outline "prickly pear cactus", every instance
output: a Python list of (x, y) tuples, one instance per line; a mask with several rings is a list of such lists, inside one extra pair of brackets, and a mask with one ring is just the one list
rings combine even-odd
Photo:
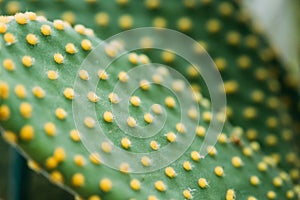
[[(121, 116), (109, 109), (111, 105), (121, 103), (121, 93), (112, 93), (114, 84), (121, 81), (124, 91), (134, 80), (128, 72), (132, 67), (141, 63), (148, 63), (149, 59), (145, 55), (131, 54), (118, 58), (105, 72), (101, 69), (95, 73), (79, 69), (82, 62), (91, 50), (97, 46), (100, 41), (92, 35), (90, 30), (78, 25), (73, 29), (65, 22), (57, 20), (52, 23), (32, 13), (20, 13), (12, 17), (1, 18), (0, 31), (1, 50), (0, 59), (2, 63), (0, 78), (0, 92), (1, 106), (0, 112), (1, 126), (4, 130), (3, 136), (10, 143), (18, 147), (29, 159), (28, 165), (36, 171), (44, 174), (54, 183), (66, 189), (81, 198), (90, 200), (107, 199), (234, 199), (297, 199), (289, 174), (277, 168), (273, 160), (265, 156), (257, 142), (248, 143), (243, 134), (243, 128), (233, 127), (227, 122), (216, 146), (207, 148), (208, 156), (204, 157), (198, 153), (199, 147), (203, 142), (211, 117), (209, 101), (197, 93), (196, 98), (184, 95), (180, 96), (180, 92), (189, 91), (184, 84), (180, 84), (168, 76), (168, 69), (160, 68), (153, 73), (152, 80), (140, 80), (140, 90), (136, 91), (128, 100), (130, 104), (130, 114), (125, 122), (128, 130), (133, 130), (139, 125), (154, 125), (159, 122), (160, 115), (168, 114), (164, 129), (157, 135), (148, 139), (142, 144), (125, 134), (116, 124), (116, 119)], [(113, 169), (102, 163), (102, 159), (97, 152), (89, 152), (80, 142), (86, 134), (96, 134), (92, 131), (99, 123), (112, 143), (104, 142), (96, 147), (106, 156), (113, 160), (116, 146), (130, 152), (155, 152), (167, 145), (183, 144), (187, 135), (192, 134), (196, 136), (192, 144), (178, 160), (162, 169), (152, 172), (139, 174), (131, 173), (131, 163), (124, 162), (120, 164), (118, 169)], [(73, 120), (72, 103), (79, 96), (97, 111), (97, 119), (84, 115), (81, 124), (87, 132), (79, 133)], [(184, 101), (196, 103), (197, 107), (183, 111), (189, 120), (181, 124), (179, 95)], [(159, 83), (165, 80), (174, 86), (177, 96), (164, 90), (158, 85), (149, 84), (149, 82)], [(107, 44), (103, 57), (114, 57), (116, 44)], [(143, 168), (151, 167), (153, 161), (147, 157), (142, 157), (138, 164)], [(77, 77), (82, 83), (82, 90), (86, 93), (77, 93), (76, 88), (72, 88)], [(96, 91), (90, 91), (89, 83), (96, 78), (100, 82)], [(200, 118), (199, 123), (193, 128), (194, 120)], [(168, 158), (173, 152), (169, 151)], [(198, 108), (202, 112), (195, 112)]]
[[(197, 40), (205, 47), (214, 60), (224, 80), (228, 103), (228, 117), (232, 124), (242, 126), (249, 141), (258, 141), (265, 152), (281, 167), (294, 171), (299, 169), (299, 156), (297, 152), (297, 136), (291, 130), (297, 120), (297, 115), (289, 114), (288, 110), (294, 110), (292, 104), (282, 104), (282, 89), (278, 80), (280, 75), (286, 73), (278, 61), (277, 55), (266, 43), (259, 28), (255, 26), (251, 27), (251, 22), (246, 11), (241, 8), (240, 3), (232, 1), (186, 0), (175, 3), (171, 1), (148, 0), (142, 1), (78, 1), (75, 5), (72, 1), (66, 0), (57, 2), (41, 1), (4, 2), (3, 9), (6, 13), (13, 14), (18, 11), (34, 10), (39, 11), (50, 19), (61, 18), (67, 21), (71, 24), (80, 23), (92, 28), (99, 37), (106, 38), (127, 29), (150, 26), (170, 28), (183, 32)], [(153, 62), (166, 63), (173, 67), (195, 83), (205, 97), (209, 98), (207, 88), (204, 82), (197, 72), (183, 59), (166, 51), (145, 51)], [(142, 46), (148, 40), (140, 41)], [(296, 182), (300, 176), (293, 176)]]

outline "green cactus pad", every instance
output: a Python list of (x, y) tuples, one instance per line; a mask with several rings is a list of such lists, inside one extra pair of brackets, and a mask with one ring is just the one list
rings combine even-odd
[[(18, 11), (24, 11), (31, 10), (42, 13), (50, 19), (62, 18), (72, 24), (83, 24), (94, 29), (96, 35), (106, 38), (127, 29), (150, 26), (171, 28), (185, 33), (203, 44), (216, 63), (225, 82), (228, 98), (228, 115), (232, 124), (242, 126), (249, 141), (257, 140), (261, 144), (261, 148), (270, 156), (274, 157), (278, 165), (287, 170), (299, 170), (299, 156), (296, 152), (297, 146), (297, 140), (292, 128), (297, 115), (291, 116), (287, 110), (295, 110), (292, 104), (281, 105), (282, 90), (278, 79), (281, 74), (286, 74), (276, 55), (265, 41), (260, 30), (257, 26), (253, 26), (246, 11), (237, 2), (229, 1), (219, 1), (203, 0), (199, 1), (187, 0), (177, 2), (156, 0), (152, 1), (130, 1), (126, 0), (114, 1), (79, 1), (75, 3), (69, 0), (61, 1), (45, 1), (16, 1), (4, 2), (2, 8), (7, 14), (13, 14)], [(192, 67), (181, 67), (190, 65), (186, 61), (167, 52), (145, 51), (153, 62), (167, 63), (183, 74), (190, 80), (195, 82), (205, 97), (209, 98), (205, 84)], [(300, 178), (296, 175), (295, 182)]]
[[(4, 130), (3, 136), (10, 143), (17, 146), (29, 159), (28, 164), (34, 170), (45, 175), (54, 183), (66, 189), (81, 198), (90, 200), (107, 199), (223, 199), (297, 199), (289, 174), (277, 169), (275, 161), (261, 152), (257, 142), (250, 143), (245, 140), (242, 128), (232, 128), (228, 122), (224, 128), (224, 133), (220, 135), (217, 145), (209, 149), (208, 155), (204, 158), (198, 153), (199, 147), (202, 143), (211, 118), (210, 108), (202, 105), (207, 105), (207, 100), (200, 98), (199, 107), (203, 114), (195, 133), (196, 137), (189, 149), (175, 162), (170, 165), (151, 173), (136, 174), (128, 173), (131, 167), (124, 163), (119, 170), (115, 170), (103, 164), (96, 154), (92, 154), (85, 149), (80, 140), (79, 134), (74, 123), (72, 109), (72, 102), (78, 95), (72, 87), (77, 76), (84, 82), (89, 83), (89, 73), (82, 71), (78, 71), (82, 62), (88, 54), (100, 41), (91, 35), (91, 31), (81, 26), (75, 26), (74, 30), (64, 22), (59, 20), (52, 23), (40, 17), (36, 17), (34, 13), (21, 13), (11, 17), (1, 18), (0, 30), (1, 34), (0, 41), (0, 58), (2, 65), (0, 73), (0, 111), (1, 126)], [(152, 104), (157, 103), (161, 104), (168, 114), (173, 116), (166, 122), (165, 129), (173, 131), (176, 137), (172, 134), (166, 137), (161, 133), (157, 138), (153, 137), (148, 146), (139, 144), (133, 140), (120, 142), (122, 132), (117, 128), (112, 116), (105, 112), (116, 98), (109, 95), (117, 80), (130, 83), (131, 79), (125, 73), (134, 66), (134, 61), (125, 55), (113, 63), (107, 72), (108, 80), (102, 71), (99, 78), (103, 86), (97, 90), (95, 95), (87, 93), (86, 99), (92, 104), (96, 104), (99, 119), (86, 118), (82, 122), (88, 129), (92, 129), (99, 122), (114, 144), (126, 149), (130, 146), (129, 151), (137, 152), (143, 150), (154, 151), (159, 145), (163, 146), (172, 142), (180, 142), (184, 133), (184, 127), (189, 128), (191, 124), (175, 125), (180, 121), (179, 108), (175, 96), (154, 85), (147, 91), (138, 91), (132, 95), (140, 97), (131, 99), (130, 113), (136, 118), (137, 124), (149, 123), (151, 118), (142, 115)], [(99, 149), (107, 153), (111, 150), (109, 144), (99, 144)], [(146, 157), (141, 162), (145, 167), (150, 163)], [(129, 128), (134, 125), (134, 120), (127, 120)], [(111, 56), (110, 51), (106, 51), (107, 57)], [(186, 96), (186, 101), (190, 100), (191, 96)], [(154, 117), (153, 123), (157, 123)]]

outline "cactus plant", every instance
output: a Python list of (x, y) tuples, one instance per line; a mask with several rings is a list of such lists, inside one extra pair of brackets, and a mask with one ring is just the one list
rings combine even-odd
[[(166, 168), (147, 174), (128, 174), (129, 166), (121, 165), (120, 171), (113, 170), (103, 165), (81, 146), (78, 142), (78, 134), (74, 129), (73, 121), (69, 119), (72, 115), (71, 102), (75, 94), (71, 87), (81, 61), (97, 40), (91, 36), (81, 35), (83, 26), (78, 33), (61, 21), (50, 22), (35, 18), (34, 13), (16, 14), (14, 19), (6, 18), (9, 22), (1, 24), (6, 29), (2, 34), (1, 44), (2, 48), (1, 60), (11, 63), (6, 65), (1, 74), (1, 93), (2, 105), (1, 119), (6, 122), (1, 124), (4, 129), (4, 138), (11, 143), (17, 145), (30, 156), (29, 165), (38, 172), (46, 172), (47, 176), (55, 183), (62, 186), (84, 198), (96, 199), (100, 197), (104, 199), (138, 198), (159, 199), (181, 198), (194, 199), (209, 198), (213, 199), (221, 197), (230, 199), (239, 198), (272, 198), (276, 196), (280, 198), (294, 198), (290, 183), (285, 173), (280, 173), (276, 167), (268, 165), (263, 159), (262, 153), (255, 152), (251, 153), (251, 147), (245, 140), (240, 146), (226, 139), (239, 130), (227, 126), (215, 149), (210, 152), (210, 156), (202, 160), (200, 156), (195, 149), (202, 140), (199, 136), (188, 151), (178, 160)], [(119, 76), (121, 71), (130, 69), (133, 64), (125, 57), (119, 61), (122, 66), (112, 66), (109, 79), (113, 81), (124, 78)], [(109, 118), (103, 113), (103, 119), (98, 119), (104, 128), (115, 130), (111, 127)], [(104, 87), (99, 97), (101, 101), (109, 103), (109, 90)], [(147, 94), (139, 94), (144, 105), (151, 104), (152, 100)], [(167, 124), (168, 129), (176, 132), (173, 120)], [(85, 125), (92, 129), (93, 124), (92, 120), (86, 118)], [(167, 101), (166, 105), (170, 107), (168, 112), (177, 112), (170, 110), (176, 103)], [(160, 88), (150, 89), (149, 94), (156, 95)], [(156, 141), (162, 144), (166, 143), (166, 138), (160, 137)], [(203, 118), (200, 122), (200, 126), (205, 129), (207, 125)], [(109, 151), (109, 146), (102, 145), (103, 151)], [(132, 152), (135, 146), (142, 147), (132, 141)], [(111, 138), (115, 143), (119, 144), (119, 139)], [(239, 181), (241, 177), (246, 180), (243, 184)], [(155, 145), (151, 144), (148, 149), (154, 148)], [(18, 55), (11, 54), (18, 51)], [(44, 110), (46, 105), (50, 109)], [(177, 127), (178, 132), (183, 131)], [(136, 120), (141, 124), (141, 119)], [(201, 109), (207, 109), (201, 105)], [(68, 42), (72, 40), (72, 45)], [(139, 111), (134, 111), (139, 115)], [(177, 136), (179, 141), (181, 136)], [(238, 178), (233, 178), (236, 174)], [(30, 76), (31, 80), (27, 81)]]
[[(52, 23), (41, 18), (36, 18), (34, 13), (21, 13), (11, 17), (3, 18), (1, 25), (1, 53), (0, 57), (4, 66), (1, 70), (1, 125), (5, 130), (3, 135), (6, 140), (21, 149), (29, 159), (29, 166), (38, 172), (43, 173), (54, 183), (66, 189), (81, 198), (98, 199), (196, 199), (230, 199), (241, 198), (252, 199), (275, 198), (282, 199), (286, 198), (291, 199), (296, 198), (289, 176), (275, 166), (273, 162), (261, 152), (257, 143), (249, 143), (241, 133), (243, 128), (234, 128), (227, 123), (217, 145), (209, 150), (209, 156), (202, 158), (197, 151), (207, 128), (209, 120), (209, 107), (205, 107), (202, 102), (207, 102), (204, 98), (200, 100), (199, 106), (204, 116), (200, 120), (196, 139), (184, 155), (175, 162), (165, 168), (146, 174), (134, 174), (128, 173), (131, 167), (123, 163), (118, 170), (114, 170), (101, 163), (96, 154), (91, 154), (79, 143), (80, 139), (72, 118), (72, 100), (77, 97), (72, 87), (82, 61), (93, 47), (98, 44), (99, 40), (90, 34), (90, 31), (82, 26), (78, 26), (73, 29), (62, 21), (56, 21)], [(128, 120), (128, 126), (151, 122), (141, 114), (153, 104), (153, 100), (165, 106), (165, 110), (174, 116), (166, 122), (165, 131), (158, 137), (148, 141), (149, 146), (142, 145), (133, 140), (121, 142), (122, 134), (114, 126), (114, 117), (106, 110), (114, 98), (109, 95), (112, 90), (111, 86), (118, 80), (130, 83), (131, 79), (126, 76), (126, 71), (132, 68), (135, 64), (129, 57), (125, 56), (116, 61), (107, 71), (108, 77), (103, 71), (95, 76), (102, 80), (104, 86), (91, 96), (87, 94), (87, 100), (94, 104), (98, 100), (96, 108), (99, 113), (99, 119), (86, 118), (82, 123), (91, 130), (97, 120), (108, 133), (110, 129), (116, 135), (108, 135), (114, 144), (126, 149), (130, 146), (129, 151), (147, 150), (152, 153), (157, 148), (172, 142), (175, 137), (177, 143), (184, 138), (179, 134), (184, 134), (183, 125), (175, 126), (179, 112), (175, 97), (154, 86), (150, 89), (134, 95), (139, 96), (132, 99), (132, 114), (137, 120)], [(88, 81), (89, 76), (84, 72), (79, 71), (82, 81)], [(110, 152), (109, 144), (99, 144), (104, 152)], [(183, 124), (187, 129), (191, 124)], [(171, 131), (178, 134), (167, 134)], [(154, 118), (153, 123), (159, 123)], [(147, 159), (141, 162), (147, 164)], [(190, 97), (185, 97), (188, 102)]]
[[(229, 117), (232, 124), (242, 126), (245, 130), (249, 140), (257, 139), (266, 153), (276, 158), (279, 166), (288, 169), (296, 169), (299, 165), (299, 159), (295, 153), (297, 145), (290, 130), (292, 126), (294, 117), (290, 116), (285, 107), (280, 104), (281, 89), (278, 80), (280, 73), (287, 73), (281, 67), (276, 55), (265, 41), (259, 29), (249, 25), (250, 20), (245, 10), (241, 9), (239, 3), (230, 1), (197, 1), (189, 0), (174, 4), (170, 1), (137, 1), (133, 2), (127, 1), (106, 2), (100, 1), (78, 1), (75, 5), (71, 0), (53, 2), (46, 1), (32, 2), (19, 2), (15, 1), (4, 3), (3, 7), (9, 15), (18, 11), (32, 10), (39, 11), (51, 19), (60, 17), (72, 24), (84, 24), (93, 29), (97, 35), (104, 39), (123, 30), (139, 27), (151, 26), (171, 28), (182, 32), (194, 38), (204, 45), (209, 53), (215, 61), (225, 82), (227, 88)], [(185, 60), (166, 52), (146, 51), (153, 62), (164, 62), (169, 64), (193, 82), (199, 85), (204, 96), (209, 97), (205, 83), (194, 73)], [(247, 85), (247, 90), (240, 90), (243, 85)], [(282, 143), (287, 148), (282, 148)]]

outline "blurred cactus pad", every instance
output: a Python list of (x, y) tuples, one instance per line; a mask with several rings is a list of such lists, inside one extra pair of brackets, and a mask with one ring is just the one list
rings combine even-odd
[[(112, 199), (119, 200), (145, 199), (149, 200), (186, 199), (224, 199), (228, 200), (241, 199), (300, 199), (300, 164), (299, 153), (300, 125), (299, 80), (292, 77), (280, 62), (277, 54), (266, 41), (262, 31), (250, 18), (238, 1), (200, 0), (160, 0), (132, 1), (126, 0), (106, 1), (88, 0), (84, 1), (60, 0), (56, 1), (36, 0), (32, 1), (0, 1), (0, 58), (0, 130), (5, 141), (20, 152), (26, 159), (29, 167), (37, 173), (42, 174), (52, 183), (67, 191), (77, 199), (100, 200)], [(199, 149), (205, 142), (213, 115), (209, 89), (197, 68), (183, 58), (168, 50), (144, 49), (154, 38), (137, 41), (142, 49), (116, 57), (123, 46), (117, 42), (105, 43), (101, 58), (114, 61), (105, 69), (95, 67), (91, 70), (81, 67), (88, 55), (104, 40), (122, 31), (151, 26), (158, 28), (169, 28), (188, 35), (199, 43), (211, 57), (224, 82), (224, 93), (227, 99), (226, 116), (223, 129), (219, 134), (215, 145), (205, 146), (205, 155), (200, 154)], [(173, 156), (187, 144), (189, 135), (195, 136), (193, 140), (177, 159), (162, 168), (144, 173), (134, 173), (135, 166), (146, 171), (159, 163), (149, 155), (154, 155), (168, 147), (173, 148), (160, 158), (162, 163)], [(160, 66), (146, 74), (140, 73), (139, 77), (131, 76), (130, 70), (151, 63), (160, 63), (169, 67)], [(141, 126), (140, 135), (147, 134), (148, 127), (156, 127), (163, 124), (163, 128), (155, 135), (143, 138), (133, 136)], [(119, 150), (137, 155), (134, 167), (128, 157), (119, 158), (116, 154)], [(93, 152), (86, 148), (83, 141), (86, 136), (96, 148)], [(189, 84), (172, 77), (172, 70), (179, 72)], [(79, 97), (82, 112), (77, 113), (73, 110)], [(98, 141), (98, 125), (107, 139)], [(106, 159), (113, 160), (116, 167), (107, 166)], [(113, 108), (129, 110), (126, 114), (122, 112), (114, 112)], [(134, 87), (138, 88), (126, 97), (122, 96)], [(94, 110), (95, 116), (85, 114), (85, 110)], [(171, 88), (165, 88), (162, 84), (168, 84)], [(122, 90), (114, 91), (116, 85)], [(39, 193), (30, 194), (39, 198)], [(76, 81), (81, 87), (74, 87)], [(96, 80), (97, 88), (92, 88)], [(190, 106), (184, 108), (182, 102)]]

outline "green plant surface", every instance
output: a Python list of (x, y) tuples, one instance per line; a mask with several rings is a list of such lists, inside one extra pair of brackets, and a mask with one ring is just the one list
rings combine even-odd
[[(248, 142), (243, 134), (243, 127), (234, 128), (227, 122), (224, 128), (224, 134), (220, 135), (219, 140), (215, 147), (211, 148), (207, 157), (203, 158), (197, 153), (210, 120), (209, 107), (205, 98), (200, 98), (199, 107), (204, 116), (200, 120), (196, 138), (184, 155), (168, 167), (151, 173), (143, 174), (130, 174), (130, 166), (123, 163), (118, 170), (114, 170), (101, 163), (95, 154), (91, 155), (81, 144), (72, 117), (72, 101), (77, 95), (72, 88), (76, 76), (81, 63), (88, 53), (98, 44), (100, 40), (91, 35), (89, 30), (81, 26), (76, 26), (75, 30), (62, 21), (49, 22), (41, 18), (36, 18), (34, 13), (22, 13), (11, 17), (3, 18), (0, 28), (1, 32), (0, 42), (1, 48), (0, 60), (4, 63), (0, 75), (1, 125), (4, 129), (4, 137), (10, 144), (15, 145), (29, 157), (29, 166), (36, 171), (44, 174), (54, 183), (66, 189), (81, 198), (93, 200), (102, 199), (212, 199), (297, 199), (289, 174), (276, 167), (274, 160), (264, 155), (257, 142)], [(110, 115), (103, 115), (110, 104), (108, 96), (118, 79), (129, 85), (132, 79), (127, 79), (123, 72), (122, 77), (119, 72), (129, 70), (136, 64), (125, 55), (113, 63), (107, 71), (108, 79), (101, 73), (103, 85), (96, 93), (99, 98), (89, 98), (87, 89), (87, 101), (95, 104), (99, 119), (86, 118), (82, 123), (86, 126), (86, 130), (93, 129), (96, 121), (106, 129), (114, 130), (115, 135), (110, 138), (115, 145), (120, 145), (120, 138), (117, 134), (121, 135)], [(175, 97), (154, 86), (148, 90), (137, 93), (142, 103), (136, 108), (137, 101), (133, 101), (130, 111), (135, 116), (138, 124), (143, 124), (143, 113), (154, 103), (160, 103), (169, 115), (173, 114), (166, 122), (165, 129), (153, 140), (162, 145), (169, 143), (163, 131), (173, 131), (176, 135), (175, 145), (185, 138), (183, 126), (175, 126), (180, 120), (179, 107), (176, 103)], [(133, 140), (128, 151), (148, 150), (150, 153), (158, 147), (154, 144), (140, 145)], [(88, 85), (90, 79), (99, 75), (82, 73), (80, 76), (83, 82)], [(108, 145), (99, 144), (104, 152), (113, 154)], [(183, 125), (189, 130), (192, 124), (192, 117), (188, 123)], [(167, 95), (174, 99), (166, 102)], [(186, 101), (190, 100), (191, 96), (184, 96)], [(153, 123), (159, 123), (154, 117)], [(164, 75), (160, 70), (157, 75)], [(107, 51), (107, 58), (111, 54)], [(126, 145), (121, 146), (126, 149)]]
[[(171, 28), (187, 34), (202, 44), (214, 60), (221, 73), (227, 91), (229, 119), (233, 125), (242, 126), (245, 130), (245, 134), (250, 141), (257, 140), (261, 144), (261, 148), (270, 156), (274, 157), (279, 166), (288, 170), (297, 170), (299, 166), (299, 156), (296, 152), (298, 141), (295, 136), (298, 131), (291, 131), (297, 119), (297, 114), (290, 114), (289, 109), (294, 113), (294, 107), (289, 103), (282, 104), (282, 98), (283, 88), (278, 80), (279, 76), (288, 77), (285, 70), (278, 60), (276, 55), (267, 43), (259, 27), (251, 26), (251, 21), (247, 11), (242, 8), (239, 3), (231, 1), (212, 1), (208, 0), (198, 1), (189, 0), (176, 2), (170, 1), (77, 1), (75, 5), (72, 1), (14, 1), (4, 2), (2, 7), (3, 13), (13, 14), (18, 11), (32, 10), (40, 13), (52, 20), (60, 17), (72, 24), (82, 24), (93, 29), (96, 35), (104, 39), (124, 30), (140, 27), (150, 26)], [(199, 88), (204, 96), (209, 98), (205, 83), (193, 69), (188, 62), (165, 51), (146, 51), (152, 62), (165, 63), (173, 67), (184, 75)], [(297, 84), (292, 84), (291, 90), (293, 91), (297, 88)], [(296, 181), (300, 178), (295, 176)]]

